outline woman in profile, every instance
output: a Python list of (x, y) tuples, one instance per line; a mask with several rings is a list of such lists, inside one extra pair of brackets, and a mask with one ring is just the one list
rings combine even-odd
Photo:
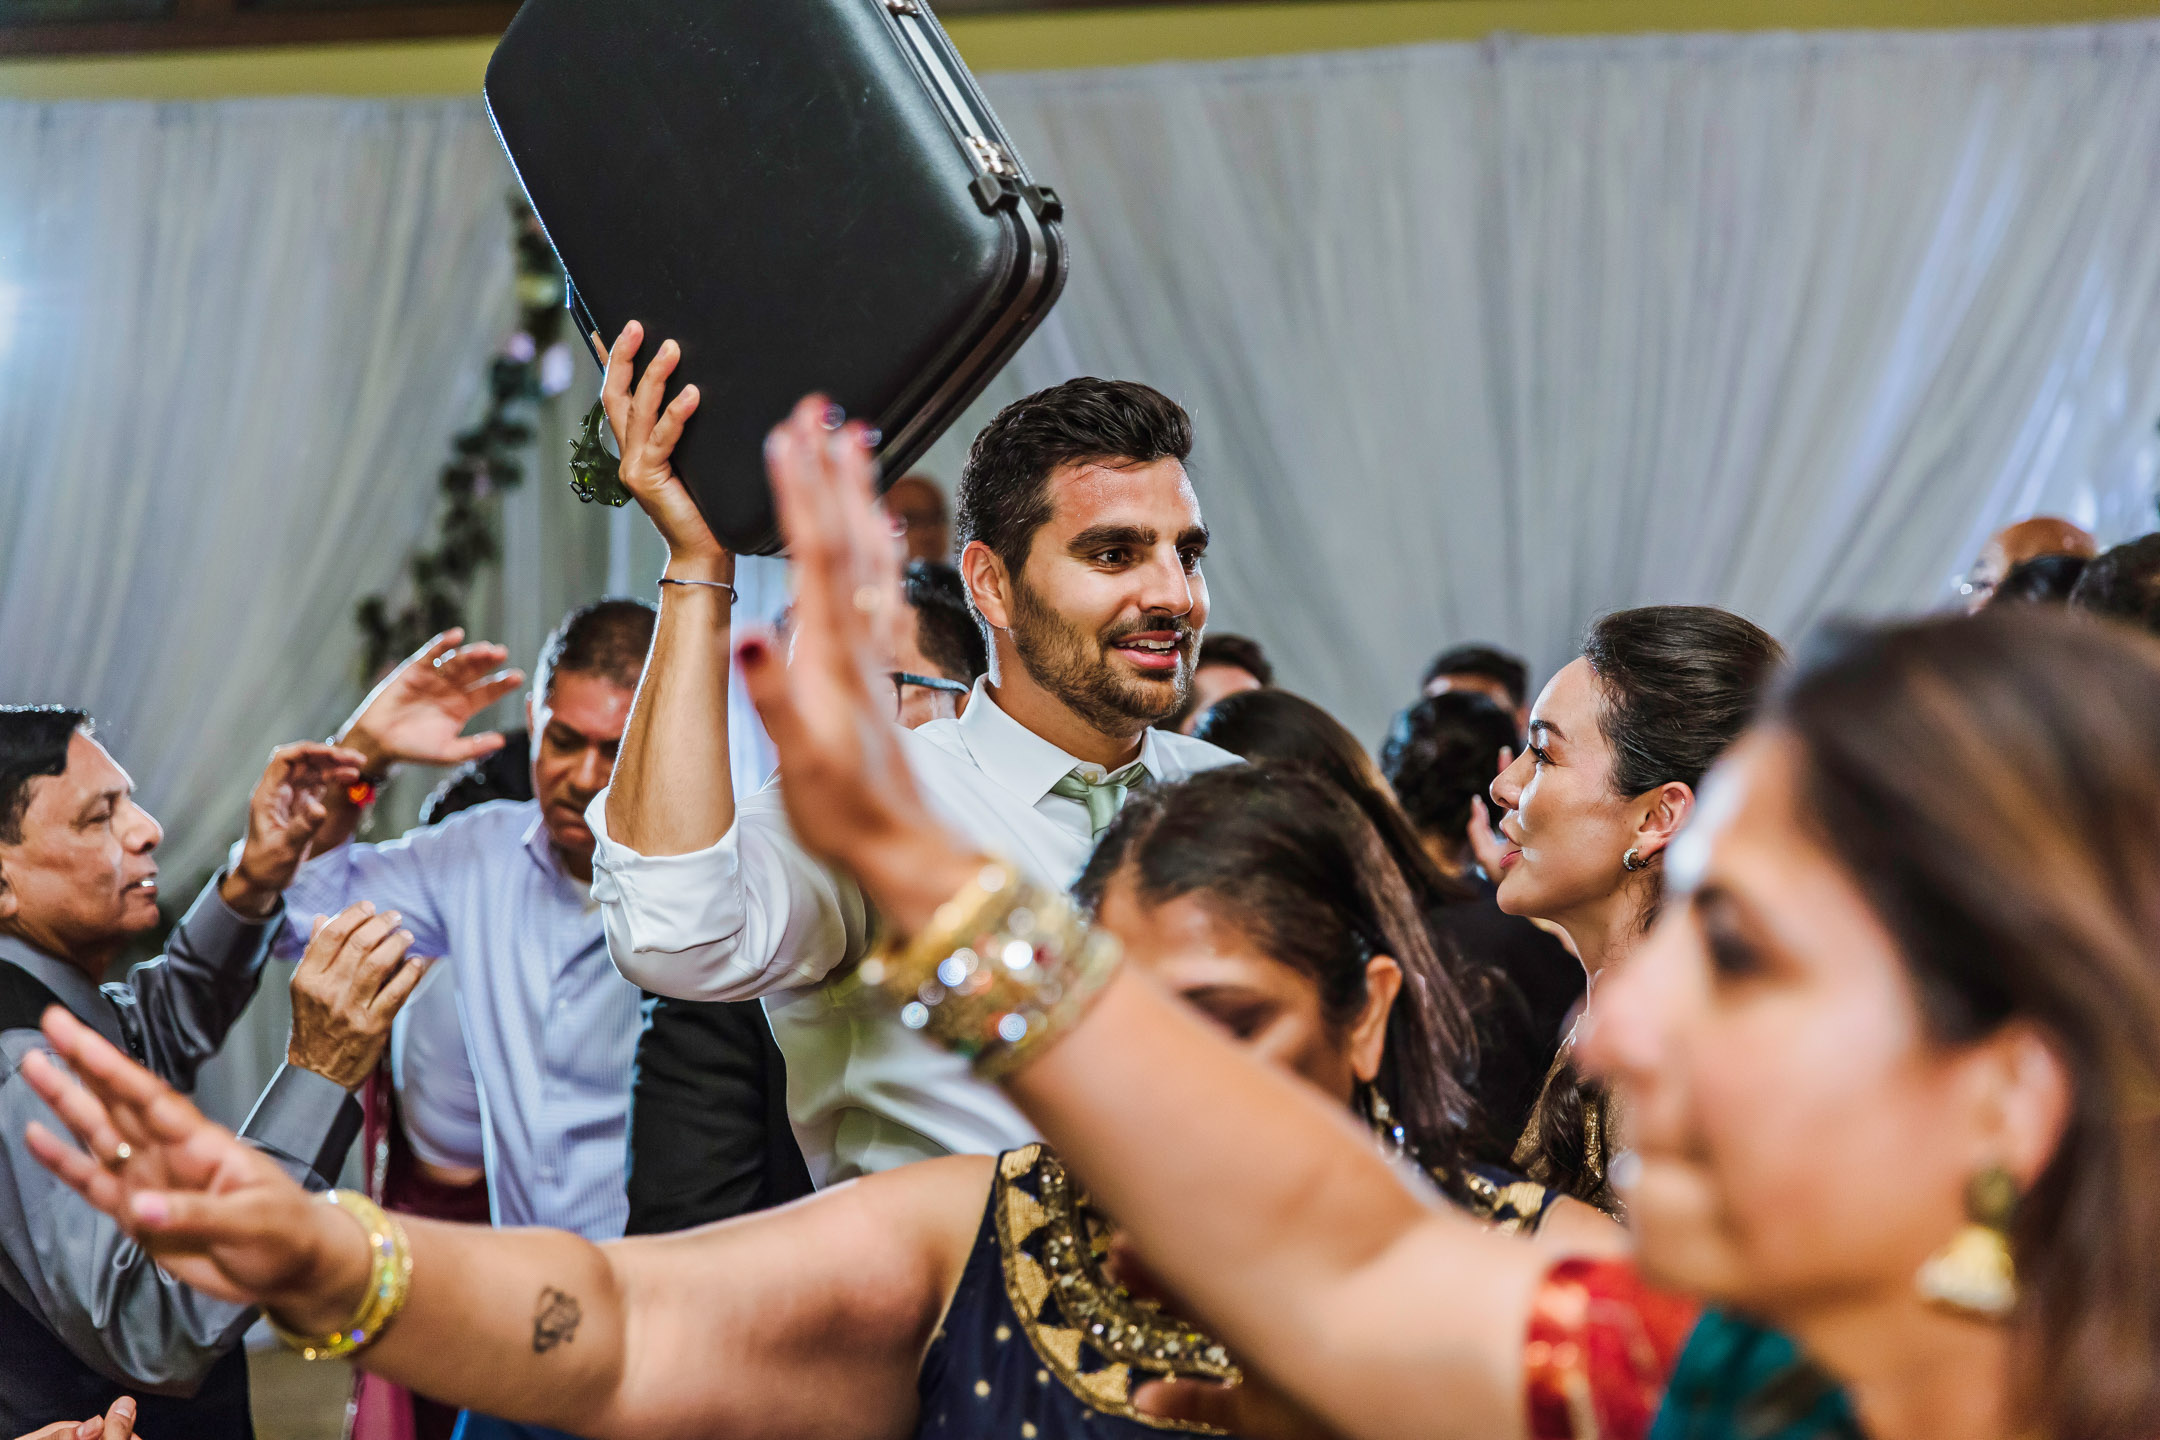
[[(1784, 652), (1771, 636), (1739, 616), (1712, 606), (1656, 606), (1613, 612), (1591, 625), (1581, 656), (1555, 675), (1533, 705), (1524, 752), (1491, 784), (1503, 841), (1496, 863), (1497, 903), (1508, 914), (1548, 921), (1566, 933), (1587, 974), (1587, 1014), (1595, 1014), (1599, 981), (1643, 943), (1664, 904), (1666, 851), (1693, 813), (1703, 776), (1752, 719)], [(1627, 1145), (1609, 1092), (1574, 1064), (1572, 1038), (1563, 1044), (1512, 1155), (1514, 1166), (1529, 1177), (1619, 1216), (1623, 1203), (1611, 1184), (1611, 1159)]]

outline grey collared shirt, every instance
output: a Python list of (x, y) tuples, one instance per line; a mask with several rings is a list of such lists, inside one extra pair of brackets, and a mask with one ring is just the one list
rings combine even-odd
[[(140, 1391), (188, 1396), (254, 1320), (254, 1309), (213, 1300), (164, 1274), (112, 1221), (80, 1199), (29, 1153), (23, 1135), (33, 1119), (65, 1137), (66, 1128), (18, 1074), (24, 1055), (44, 1045), (34, 1028), (0, 1031), (0, 1286), (37, 1315), (86, 1365)], [(216, 893), (222, 874), (202, 893), (172, 933), (165, 955), (131, 970), (125, 982), (101, 988), (82, 971), (13, 937), (0, 936), (0, 957), (29, 973), (75, 1015), (184, 1092), (191, 1089), (200, 1066), (216, 1052), (258, 987), (272, 931), (283, 918), (282, 906), (267, 922), (253, 922), (232, 911)], [(275, 1076), (240, 1133), (311, 1190), (331, 1185), (359, 1126), (358, 1106), (335, 1081), (286, 1064)], [(0, 1383), (5, 1383), (6, 1357), (0, 1357)]]

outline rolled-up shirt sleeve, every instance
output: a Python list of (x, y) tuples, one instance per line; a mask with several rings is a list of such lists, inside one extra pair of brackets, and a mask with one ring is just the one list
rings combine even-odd
[(857, 887), (807, 854), (788, 827), (777, 784), (741, 800), (734, 825), (713, 847), (677, 856), (645, 856), (614, 840), (606, 830), (607, 791), (594, 798), (586, 820), (596, 839), (592, 896), (601, 908), (610, 956), (623, 977), (653, 993), (689, 1000), (742, 1000), (816, 983), (837, 967), (860, 958), (867, 944), (867, 908)]

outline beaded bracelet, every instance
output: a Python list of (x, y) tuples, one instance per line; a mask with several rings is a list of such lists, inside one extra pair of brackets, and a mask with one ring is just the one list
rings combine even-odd
[(1069, 897), (1024, 879), (1010, 865), (993, 861), (936, 912), (931, 924), (896, 956), (878, 952), (865, 959), (857, 973), (863, 983), (877, 989), (898, 1012), (901, 1023), (968, 1059), (989, 1079), (1006, 1077), (1081, 1018), (1119, 963), (1122, 949), (1113, 934), (1093, 928)]
[(352, 1190), (332, 1189), (323, 1193), (322, 1200), (339, 1208), (359, 1222), (367, 1234), (371, 1259), (371, 1271), (366, 1291), (349, 1325), (320, 1338), (297, 1335), (265, 1316), (277, 1339), (309, 1361), (349, 1356), (371, 1345), (404, 1308), (410, 1293), (413, 1262), (407, 1233), (396, 1219), (363, 1194)]

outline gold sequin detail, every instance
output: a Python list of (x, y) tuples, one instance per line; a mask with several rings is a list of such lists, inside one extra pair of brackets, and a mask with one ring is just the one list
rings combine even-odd
[(1032, 1346), (1048, 1366), (1036, 1378), (1046, 1383), (1049, 1371), (1092, 1408), (1161, 1429), (1221, 1434), (1211, 1427), (1150, 1417), (1134, 1409), (1129, 1398), (1137, 1385), (1154, 1378), (1190, 1378), (1237, 1384), (1242, 1375), (1223, 1347), (1206, 1334), (1113, 1284), (1101, 1270), (1110, 1226), (1087, 1206), (1055, 1156), (1039, 1144), (1004, 1154), (1000, 1160), (995, 1209), (1008, 1297)]

